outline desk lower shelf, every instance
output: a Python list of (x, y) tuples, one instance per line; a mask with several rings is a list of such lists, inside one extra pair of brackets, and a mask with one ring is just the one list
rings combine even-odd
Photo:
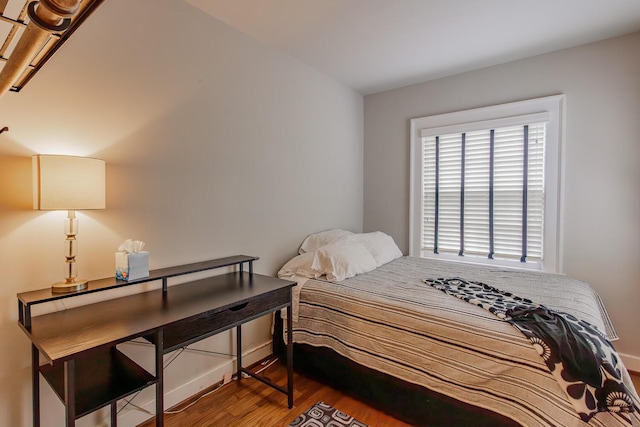
[[(148, 386), (156, 383), (157, 379), (114, 347), (104, 350), (100, 350), (85, 356), (75, 359), (75, 413), (77, 418), (99, 409)], [(64, 404), (66, 405), (64, 386), (64, 363), (59, 363), (52, 365), (40, 365), (40, 371)]]

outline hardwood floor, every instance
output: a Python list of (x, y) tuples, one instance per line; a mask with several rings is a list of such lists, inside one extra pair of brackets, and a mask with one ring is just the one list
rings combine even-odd
[[(239, 382), (234, 381), (220, 388), (178, 414), (165, 414), (165, 427), (224, 427), (228, 426), (239, 427), (285, 427), (299, 415), (318, 401), (323, 401), (373, 427), (408, 427), (409, 425), (337, 391), (298, 374), (294, 374), (294, 408), (288, 409), (285, 395), (249, 377)], [(286, 383), (286, 366), (276, 363), (261, 373), (283, 387)], [(640, 390), (640, 373), (631, 373), (636, 390)], [(195, 398), (184, 402), (171, 410), (178, 410), (190, 404)], [(156, 424), (152, 419), (137, 427), (152, 427)], [(254, 371), (260, 368), (259, 364), (254, 367)]]
[[(239, 382), (233, 381), (200, 400), (195, 404), (179, 414), (165, 414), (164, 423), (166, 427), (224, 427), (228, 426), (239, 427), (284, 427), (318, 401), (323, 401), (373, 427), (404, 427), (409, 425), (326, 386), (294, 373), (294, 408), (287, 409), (287, 396), (251, 378), (245, 378)], [(276, 363), (261, 373), (281, 386), (286, 386), (286, 366)], [(152, 427), (156, 424), (153, 418), (138, 427)], [(187, 406), (191, 401), (186, 401), (171, 410)], [(259, 364), (253, 370), (260, 369)]]

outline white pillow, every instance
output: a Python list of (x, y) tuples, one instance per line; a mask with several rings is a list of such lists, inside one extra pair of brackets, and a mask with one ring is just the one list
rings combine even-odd
[(312, 269), (322, 274), (326, 274), (328, 280), (333, 281), (341, 281), (359, 274), (365, 273), (375, 269), (377, 265), (376, 261), (363, 244), (340, 240), (323, 246), (315, 251), (312, 265)]
[[(353, 240), (360, 243), (366, 247), (376, 261), (378, 267), (379, 266), (383, 265), (403, 255), (391, 236), (379, 231), (354, 235), (353, 236)], [(351, 239), (348, 237), (344, 239)]]
[(325, 245), (335, 241), (345, 236), (350, 235), (354, 233), (344, 230), (340, 229), (331, 229), (321, 232), (312, 234), (306, 237), (302, 243), (299, 249), (299, 254), (307, 253), (308, 252), (312, 252), (321, 247)]
[(294, 275), (309, 278), (316, 278), (320, 277), (321, 273), (312, 269), (312, 265), (314, 257), (314, 252), (309, 252), (294, 257), (285, 264), (277, 273), (278, 277), (288, 277)]

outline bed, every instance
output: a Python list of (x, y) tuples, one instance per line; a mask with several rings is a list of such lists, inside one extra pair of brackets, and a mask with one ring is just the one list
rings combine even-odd
[[(345, 391), (413, 425), (518, 426), (640, 426), (638, 412), (626, 413), (599, 412), (587, 423), (581, 420), (562, 389), (528, 339), (511, 325), (488, 311), (446, 294), (424, 283), (422, 279), (440, 277), (460, 277), (481, 282), (545, 305), (551, 309), (566, 312), (595, 326), (613, 341), (617, 336), (599, 296), (585, 283), (565, 276), (481, 266), (402, 256), (390, 237), (378, 232), (356, 235), (346, 232), (333, 230), (308, 237), (300, 248), (300, 254), (285, 265), (278, 275), (299, 281), (294, 291), (294, 365), (297, 370)], [(636, 405), (639, 401), (627, 371), (620, 360), (618, 370)], [(274, 338), (274, 352), (280, 352), (283, 342), (280, 314), (276, 319)], [(365, 249), (375, 261), (366, 258)]]

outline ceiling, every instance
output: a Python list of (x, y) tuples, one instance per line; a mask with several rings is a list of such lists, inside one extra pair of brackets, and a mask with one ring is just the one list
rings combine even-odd
[(362, 94), (368, 94), (421, 82), (634, 32), (640, 31), (640, 0), (349, 0), (184, 0), (207, 13), (261, 42), (296, 58)]

